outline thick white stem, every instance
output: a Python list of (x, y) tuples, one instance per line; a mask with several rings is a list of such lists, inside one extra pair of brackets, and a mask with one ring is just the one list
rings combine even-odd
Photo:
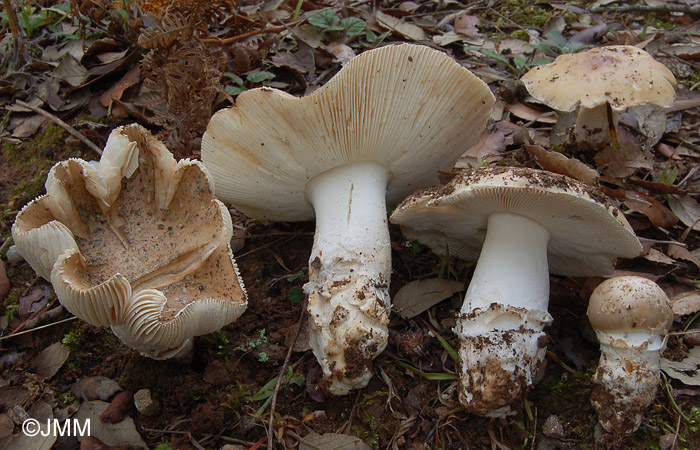
[[(610, 140), (610, 133), (609, 122), (607, 114), (607, 104), (605, 103), (594, 108), (586, 108), (581, 106), (578, 114), (574, 131), (577, 143), (596, 145), (606, 143)], [(613, 121), (613, 126), (617, 129), (617, 113), (612, 111)]]
[(384, 166), (374, 163), (356, 163), (336, 168), (315, 177), (307, 184), (306, 193), (316, 212), (316, 230), (309, 266), (309, 281), (303, 288), (309, 297), (308, 308), (310, 319), (310, 344), (323, 370), (327, 391), (339, 396), (365, 386), (371, 377), (371, 365), (373, 358), (384, 350), (388, 341), (388, 313), (390, 308), (389, 287), (391, 268), (391, 254), (385, 198), (389, 173)]
[(522, 216), (508, 213), (495, 213), (489, 216), (487, 232), (482, 251), (465, 299), (455, 331), (460, 338), (461, 389), (459, 394), (461, 403), (471, 412), (490, 417), (503, 417), (517, 413), (520, 404), (529, 389), (545, 355), (546, 337), (542, 330), (553, 319), (547, 311), (549, 298), (549, 279), (547, 257), (548, 231), (535, 222)]
[(608, 333), (597, 331), (597, 335), (601, 345), (601, 354), (598, 367), (593, 379), (595, 385), (591, 397), (591, 403), (597, 413), (599, 422), (606, 431), (618, 435), (630, 434), (637, 430), (649, 405), (654, 399), (659, 379), (659, 364), (666, 340), (661, 336), (644, 332), (628, 333)]

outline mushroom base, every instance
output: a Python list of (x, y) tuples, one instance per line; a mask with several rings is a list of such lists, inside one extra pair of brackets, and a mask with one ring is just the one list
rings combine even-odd
[(321, 386), (323, 390), (333, 395), (344, 395), (367, 385), (372, 375), (371, 367), (373, 359), (384, 350), (388, 342), (388, 313), (389, 305), (386, 295), (386, 282), (362, 276), (345, 284), (327, 283), (322, 288), (313, 290), (309, 293), (308, 308), (310, 315), (310, 344), (321, 366), (324, 376)]
[[(519, 413), (522, 402), (529, 390), (545, 357), (547, 337), (542, 329), (553, 320), (547, 312), (493, 304), (486, 310), (477, 309), (472, 313), (459, 319), (455, 332), (461, 337), (459, 350), (460, 364), (460, 379), (459, 400), (467, 411), (481, 416), (501, 418)], [(493, 330), (473, 334), (473, 330), (483, 330), (485, 321)], [(519, 328), (506, 328), (515, 323), (520, 323)]]
[(606, 431), (615, 435), (625, 435), (633, 433), (639, 428), (644, 414), (655, 396), (659, 378), (660, 351), (643, 348), (621, 348), (601, 343), (601, 355), (598, 368), (593, 378), (594, 387), (592, 392), (590, 401), (597, 414), (599, 423)]

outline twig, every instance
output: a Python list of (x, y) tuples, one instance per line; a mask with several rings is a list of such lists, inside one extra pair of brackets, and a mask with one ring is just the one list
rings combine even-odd
[(287, 24), (279, 25), (281, 26), (266, 27), (231, 37), (222, 39), (218, 38), (204, 38), (200, 39), (200, 42), (207, 43), (212, 43), (222, 45), (227, 45), (236, 42), (264, 33), (278, 33), (286, 30), (290, 27), (296, 26), (306, 20), (305, 18)]
[(3, 0), (6, 13), (7, 13), (9, 24), (16, 48), (17, 52), (17, 58), (15, 62), (16, 66), (17, 67), (21, 66), (23, 61), (21, 59), (24, 54), (24, 43), (17, 15), (11, 0)]
[(315, 450), (325, 450), (322, 448), (317, 446), (306, 440), (293, 431), (288, 429), (285, 433), (291, 436), (298, 441)]
[(563, 368), (568, 372), (574, 374), (579, 374), (578, 372), (566, 364), (555, 354), (549, 350), (546, 351), (546, 352), (548, 356), (549, 356)]
[(73, 136), (78, 139), (99, 155), (102, 155), (102, 150), (96, 145), (61, 119), (50, 113), (42, 109), (29, 104), (20, 100), (16, 100), (16, 104), (29, 109), (45, 117), (67, 131)]
[(57, 325), (77, 319), (78, 317), (75, 316), (55, 322), (19, 332), (9, 335), (0, 337), (0, 341), (1, 341), (18, 336), (42, 329)]
[(305, 298), (305, 302), (301, 309), (301, 312), (295, 334), (289, 346), (285, 359), (278, 375), (271, 401), (270, 412), (270, 419), (267, 433), (268, 449), (274, 449), (274, 417), (277, 399), (278, 394), (285, 371), (289, 363), (294, 346), (303, 326), (303, 321), (307, 306), (308, 298)]
[(0, 245), (0, 254), (6, 251), (14, 242), (12, 236), (10, 236), (2, 243), (4, 244)]
[(633, 5), (609, 6), (602, 6), (590, 9), (590, 13), (615, 12), (678, 12), (691, 15), (696, 15), (700, 14), (700, 5), (691, 6), (687, 5), (668, 4), (654, 5), (635, 4)]

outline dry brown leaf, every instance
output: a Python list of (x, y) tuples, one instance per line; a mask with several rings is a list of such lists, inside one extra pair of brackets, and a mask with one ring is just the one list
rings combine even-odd
[(88, 70), (74, 57), (70, 54), (66, 54), (53, 72), (54, 77), (67, 83), (73, 87), (81, 86), (88, 78)]
[(0, 302), (2, 302), (9, 291), (10, 287), (10, 283), (6, 273), (6, 269), (4, 261), (0, 260)]
[(535, 121), (543, 123), (553, 124), (557, 122), (556, 114), (550, 110), (541, 110), (525, 104), (521, 102), (516, 102), (518, 103), (507, 104), (505, 108), (518, 118), (528, 121)]
[(345, 44), (336, 42), (328, 45), (327, 48), (336, 58), (342, 65), (344, 65), (356, 56), (354, 50), (349, 46)]
[(404, 20), (393, 17), (378, 10), (375, 15), (378, 24), (388, 30), (395, 32), (405, 38), (415, 41), (422, 41), (426, 39), (426, 35), (422, 28), (419, 27), (410, 23), (405, 22)]
[(674, 195), (669, 197), (669, 206), (675, 215), (679, 218), (682, 223), (696, 231), (700, 231), (700, 205), (696, 200), (689, 196), (678, 196)]
[(693, 263), (700, 270), (700, 260), (696, 257), (686, 248), (680, 245), (670, 244), (669, 243), (667, 251), (668, 255), (674, 258), (681, 259)]
[(473, 158), (480, 162), (482, 160), (487, 156), (500, 154), (505, 148), (505, 134), (499, 129), (495, 129), (493, 130), (484, 130), (481, 135), (478, 142), (467, 150), (461, 157), (466, 157)]
[(407, 319), (414, 317), (438, 303), (465, 289), (464, 283), (456, 281), (436, 278), (411, 281), (402, 287), (393, 298), (393, 308), (398, 311), (400, 316)]
[(481, 37), (481, 34), (478, 29), (478, 25), (480, 25), (480, 19), (478, 16), (470, 15), (461, 15), (454, 19), (454, 31), (469, 37), (474, 38)]
[(680, 361), (673, 361), (666, 358), (662, 358), (660, 364), (660, 369), (672, 378), (676, 379), (687, 385), (696, 386), (700, 386), (700, 347), (694, 347), (688, 351), (688, 354), (684, 360)]
[(596, 184), (596, 182), (600, 175), (597, 171), (589, 167), (577, 159), (569, 158), (562, 154), (553, 151), (549, 151), (542, 147), (533, 145), (525, 145), (524, 147), (530, 154), (534, 156), (537, 162), (546, 170), (568, 176), (576, 179), (592, 186)]
[(122, 78), (113, 85), (99, 97), (99, 101), (104, 107), (108, 107), (114, 99), (120, 100), (125, 90), (138, 83), (140, 75), (140, 68), (137, 65), (122, 76)]
[(659, 250), (654, 248), (651, 248), (644, 257), (646, 260), (658, 263), (672, 265), (676, 264), (676, 261)]
[(43, 350), (32, 360), (32, 364), (37, 374), (49, 378), (53, 377), (63, 365), (70, 355), (70, 350), (64, 347), (60, 342), (56, 342)]
[(678, 220), (674, 213), (662, 204), (652, 197), (643, 193), (630, 190), (625, 190), (624, 195), (627, 200), (622, 203), (631, 210), (641, 213), (648, 217), (652, 224), (657, 227), (666, 228), (670, 227), (676, 224)]
[(654, 170), (654, 159), (652, 154), (633, 141), (632, 138), (628, 136), (621, 126), (618, 132), (618, 148), (614, 150), (611, 146), (607, 146), (595, 155), (594, 160), (597, 168), (600, 173), (617, 178), (625, 178), (634, 174), (640, 169), (644, 169), (650, 172)]
[(328, 450), (370, 450), (370, 447), (358, 437), (348, 435), (333, 433), (326, 433), (322, 435), (315, 433), (311, 433), (303, 437), (304, 441), (300, 443), (299, 450), (310, 450), (320, 448)]
[(695, 289), (672, 296), (670, 299), (671, 304), (674, 314), (678, 317), (697, 313), (700, 309), (700, 291)]

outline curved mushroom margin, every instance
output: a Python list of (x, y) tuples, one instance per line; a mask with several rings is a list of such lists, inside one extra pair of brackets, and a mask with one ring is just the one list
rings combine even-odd
[(191, 346), (191, 337), (215, 331), (237, 319), (247, 307), (247, 297), (229, 243), (233, 232), (230, 215), (224, 204), (214, 198), (211, 179), (205, 167), (198, 161), (184, 160), (176, 162), (166, 147), (137, 124), (113, 130), (97, 167), (77, 158), (58, 163), (52, 169), (46, 182), (47, 194), (34, 200), (19, 213), (12, 231), (18, 247), (32, 267), (43, 277), (50, 279), (62, 304), (75, 315), (96, 326), (110, 327), (123, 342), (150, 357), (160, 359), (182, 356)]

